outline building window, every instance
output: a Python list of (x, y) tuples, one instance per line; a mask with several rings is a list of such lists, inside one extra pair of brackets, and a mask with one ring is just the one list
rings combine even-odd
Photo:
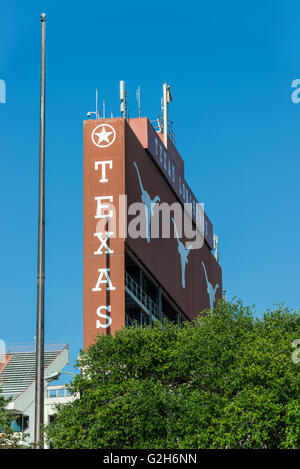
[(10, 428), (15, 432), (22, 432), (28, 429), (29, 425), (29, 417), (26, 415), (25, 415), (19, 414), (21, 415), (17, 415), (15, 419), (11, 421)]

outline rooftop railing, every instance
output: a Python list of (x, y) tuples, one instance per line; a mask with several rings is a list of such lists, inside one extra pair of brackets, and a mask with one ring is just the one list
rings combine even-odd
[(48, 386), (46, 392), (46, 397), (49, 398), (56, 398), (67, 397), (71, 395), (70, 391), (63, 385), (57, 385), (53, 386)]
[(150, 315), (152, 315), (154, 319), (161, 321), (161, 319), (158, 305), (151, 298), (140, 286), (126, 271), (125, 274), (125, 285), (131, 294), (132, 297), (137, 299), (145, 308), (145, 312), (146, 312)]
[[(6, 344), (6, 354), (21, 353), (29, 352), (33, 352), (37, 349), (35, 343), (29, 342), (21, 342), (19, 343)], [(45, 344), (45, 350), (46, 352), (55, 351), (60, 351), (68, 348), (70, 346), (65, 342), (50, 342)]]
[[(154, 120), (151, 120), (151, 123), (156, 132), (159, 132), (163, 134), (164, 130), (164, 124), (163, 120), (164, 119), (158, 118)], [(175, 146), (175, 134), (173, 130), (172, 123), (171, 121), (168, 121), (168, 135)]]

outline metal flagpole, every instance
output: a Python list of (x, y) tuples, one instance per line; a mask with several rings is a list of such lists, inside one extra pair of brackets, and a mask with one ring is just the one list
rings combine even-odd
[(36, 341), (36, 369), (35, 392), (35, 431), (34, 440), (37, 447), (42, 447), (42, 442), (41, 427), (44, 422), (44, 290), (45, 268), (45, 36), (46, 16), (43, 12), (41, 15), (41, 70), (40, 93), (40, 134), (39, 157), (39, 204), (38, 227), (38, 263), (37, 286), (37, 318)]

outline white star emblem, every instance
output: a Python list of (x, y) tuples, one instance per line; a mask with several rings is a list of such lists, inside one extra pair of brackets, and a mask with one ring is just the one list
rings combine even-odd
[(110, 125), (108, 124), (101, 124), (94, 128), (91, 137), (94, 144), (95, 145), (101, 148), (107, 147), (109, 146), (115, 141), (116, 135), (115, 129)]
[(109, 139), (107, 138), (114, 132), (108, 132), (106, 131), (104, 126), (103, 125), (101, 132), (95, 132), (95, 134), (93, 134), (100, 138), (99, 139), (97, 143), (99, 144), (100, 143), (103, 141), (109, 143)]

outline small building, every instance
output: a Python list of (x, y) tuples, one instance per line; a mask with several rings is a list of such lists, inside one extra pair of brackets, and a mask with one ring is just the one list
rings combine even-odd
[[(36, 357), (35, 346), (32, 344), (20, 344), (7, 347), (7, 351), (0, 364), (0, 392), (6, 398), (13, 398), (7, 408), (16, 414), (16, 418), (12, 424), (12, 430), (28, 435), (24, 443), (27, 444), (33, 443), (34, 439), (35, 411), (35, 377)], [(60, 373), (69, 362), (69, 348), (68, 344), (45, 344), (44, 363), (44, 377), (51, 376)], [(65, 386), (50, 386), (45, 378), (44, 420), (45, 424), (49, 423), (54, 411), (54, 405), (57, 403), (64, 403), (69, 401), (73, 398), (68, 393)]]

